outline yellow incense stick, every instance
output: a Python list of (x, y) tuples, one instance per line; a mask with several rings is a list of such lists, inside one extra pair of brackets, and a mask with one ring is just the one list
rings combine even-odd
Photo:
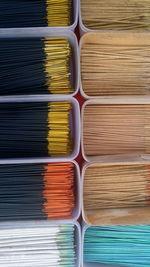
[(45, 69), (47, 81), (46, 81), (48, 88), (52, 94), (68, 94), (72, 93), (73, 89), (71, 83), (70, 62), (71, 52), (71, 48), (69, 43), (67, 39), (58, 37), (60, 38), (45, 38), (44, 41), (45, 46), (44, 49), (46, 55), (45, 62)]
[(48, 120), (48, 124), (49, 130), (47, 139), (49, 144), (48, 147), (49, 154), (53, 156), (68, 155), (69, 155), (72, 149), (72, 145), (70, 133), (70, 122), (69, 117), (70, 119), (71, 104), (68, 102), (51, 102), (49, 105)]
[(46, 0), (46, 4), (47, 18), (47, 22), (49, 27), (55, 27), (57, 26), (62, 27), (69, 26), (71, 23), (71, 16), (72, 0)]

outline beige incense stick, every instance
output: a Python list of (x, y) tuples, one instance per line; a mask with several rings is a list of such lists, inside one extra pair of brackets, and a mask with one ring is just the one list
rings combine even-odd
[(88, 28), (92, 30), (146, 30), (150, 29), (150, 0), (81, 0), (81, 10), (82, 18), (84, 25)]
[(87, 156), (113, 155), (122, 154), (136, 154), (141, 153), (145, 154), (150, 153), (150, 105), (138, 105), (134, 104), (122, 105), (108, 105), (94, 104), (90, 104), (85, 107), (83, 123), (83, 139), (84, 151)]
[(141, 224), (149, 223), (150, 201), (150, 165), (146, 163), (145, 164), (135, 163), (127, 163), (127, 165), (119, 163), (114, 165), (109, 163), (107, 165), (95, 164), (90, 164), (85, 170), (84, 177), (83, 196), (84, 204), (84, 217), (86, 221), (90, 224), (95, 225), (113, 225), (132, 224), (136, 223)]
[(150, 94), (150, 42), (145, 44), (140, 44), (137, 40), (129, 42), (128, 36), (122, 36), (120, 40), (114, 44), (111, 44), (111, 40), (102, 43), (100, 34), (98, 39), (92, 41), (92, 35), (90, 42), (85, 42), (81, 50), (81, 69), (83, 90), (87, 95), (92, 96), (134, 95), (143, 95)]
[(112, 165), (104, 166), (91, 166), (86, 169), (84, 180), (84, 207), (86, 211), (103, 209), (110, 208), (140, 207), (142, 207), (150, 204), (150, 192), (149, 188), (150, 180), (150, 166), (144, 165), (136, 165), (118, 165), (110, 166)]

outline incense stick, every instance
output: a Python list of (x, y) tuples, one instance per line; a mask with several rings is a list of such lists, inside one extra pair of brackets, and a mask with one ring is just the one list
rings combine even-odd
[(81, 65), (82, 83), (83, 89), (86, 94), (90, 96), (110, 96), (123, 95), (148, 95), (150, 92), (149, 83), (150, 85), (150, 76), (148, 71), (147, 71), (150, 66), (150, 57), (149, 59), (150, 48), (148, 44), (142, 44), (138, 43), (138, 40), (132, 40), (131, 43), (127, 41), (129, 37), (121, 35), (117, 43), (112, 45), (110, 40), (103, 43), (101, 41), (100, 34), (97, 39), (92, 41), (92, 35), (90, 42), (85, 43), (82, 45), (81, 60)]
[(73, 163), (69, 162), (59, 162), (57, 163), (25, 164), (1, 165), (0, 166), (0, 221), (17, 220), (45, 219), (68, 219), (73, 217), (73, 210), (75, 206), (75, 192), (74, 188), (75, 184), (75, 172)]
[(73, 20), (72, 11), (72, 0), (29, 0), (31, 1), (26, 0), (22, 1), (23, 0), (1, 0), (0, 3), (0, 28), (6, 28), (29, 27), (43, 27), (47, 26), (52, 27), (61, 27), (70, 26)]
[(97, 212), (101, 209), (122, 208), (128, 208), (150, 206), (150, 193), (149, 189), (150, 181), (150, 165), (146, 164), (134, 164), (129, 165), (120, 165), (122, 164), (114, 165), (109, 164), (106, 166), (96, 166), (92, 165), (87, 168), (85, 172), (84, 179), (84, 206), (85, 212)]
[(69, 155), (72, 151), (72, 145), (70, 124), (71, 116), (71, 103), (66, 101), (54, 101), (47, 103), (48, 102), (30, 103), (1, 103), (0, 108), (0, 143), (1, 153), (2, 157), (10, 158), (15, 157), (33, 157), (56, 156), (65, 156)]
[(128, 154), (136, 154), (140, 153), (145, 154), (150, 153), (150, 128), (149, 124), (150, 122), (149, 118), (150, 112), (150, 105), (135, 104), (119, 105), (120, 104), (112, 105), (90, 104), (86, 106), (84, 113), (83, 126), (83, 135), (84, 151), (87, 156), (107, 155)]
[(81, 10), (82, 18), (84, 25), (88, 28), (92, 30), (137, 30), (149, 30), (150, 26), (150, 18), (149, 14), (150, 10), (150, 4), (148, 0), (119, 0), (121, 1), (115, 0), (81, 0)]
[(102, 263), (111, 265), (135, 267), (144, 267), (149, 266), (150, 258), (150, 225), (133, 225), (129, 226), (94, 227), (90, 227), (86, 230), (84, 240), (84, 262), (95, 263)]
[(58, 37), (34, 38), (28, 37), (26, 38), (2, 38), (0, 42), (0, 95), (31, 94), (71, 94), (73, 91), (71, 68), (71, 62), (72, 50), (69, 42), (66, 38), (62, 37)]
[(74, 224), (63, 224), (65, 225), (36, 226), (32, 227), (28, 226), (11, 228), (5, 229), (0, 229), (0, 261), (3, 267), (19, 267), (23, 266), (30, 267), (46, 267), (50, 266), (61, 267), (61, 266), (68, 267), (75, 267), (75, 261), (76, 257), (75, 253), (74, 230)]

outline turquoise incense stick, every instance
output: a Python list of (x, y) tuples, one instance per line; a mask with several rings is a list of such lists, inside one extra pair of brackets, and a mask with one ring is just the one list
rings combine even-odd
[(150, 225), (132, 225), (130, 226), (116, 226), (90, 227), (86, 230), (84, 240), (84, 262), (95, 263), (102, 263), (112, 265), (124, 266), (128, 267), (150, 267)]

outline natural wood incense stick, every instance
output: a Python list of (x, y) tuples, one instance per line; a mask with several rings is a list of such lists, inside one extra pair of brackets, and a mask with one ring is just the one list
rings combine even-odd
[(115, 0), (81, 0), (81, 11), (83, 23), (86, 27), (92, 30), (128, 30), (137, 31), (141, 30), (141, 31), (145, 30), (145, 31), (150, 29), (150, 19), (149, 15), (150, 9), (150, 5), (149, 0), (119, 0), (121, 1)]
[(16, 226), (12, 225), (12, 228), (0, 229), (0, 261), (3, 267), (40, 267), (46, 267), (50, 266), (61, 267), (63, 266), (68, 267), (75, 267), (76, 254), (75, 253), (75, 227), (73, 224), (51, 225), (50, 226), (44, 225), (37, 226), (36, 224), (31, 226), (25, 225)]
[(83, 139), (84, 151), (87, 156), (92, 156), (126, 154), (149, 154), (150, 152), (150, 104), (112, 104), (108, 105), (98, 104), (88, 104), (85, 108), (83, 118)]
[(26, 0), (22, 1), (23, 0), (1, 0), (0, 3), (0, 28), (7, 28), (30, 27), (46, 27), (44, 26), (53, 27), (61, 27), (70, 26), (73, 20), (72, 11), (72, 0), (29, 0), (31, 1)]
[(75, 206), (75, 192), (74, 188), (75, 184), (75, 172), (73, 163), (69, 162), (58, 162), (56, 163), (25, 164), (1, 165), (0, 166), (0, 221), (16, 220), (47, 219), (67, 219), (72, 218), (73, 210)]
[(101, 209), (122, 208), (128, 208), (150, 206), (150, 165), (146, 164), (133, 164), (127, 165), (123, 165), (119, 164), (115, 165), (108, 164), (105, 166), (101, 165), (97, 166), (92, 165), (87, 168), (85, 172), (84, 179), (84, 206), (85, 212), (92, 211), (97, 212)]
[[(150, 77), (148, 69), (150, 68), (150, 40), (149, 35), (147, 36), (130, 35), (118, 33), (118, 35), (108, 34), (102, 34), (93, 35), (91, 34), (87, 40), (83, 38), (83, 43), (81, 47), (81, 68), (82, 86), (85, 93), (89, 96), (97, 97), (100, 96), (115, 96), (119, 95), (123, 96), (130, 95), (150, 95)], [(139, 38), (142, 38), (143, 42), (140, 41)]]
[(124, 224), (124, 226), (94, 227), (90, 227), (86, 230), (84, 238), (84, 262), (102, 264), (108, 264), (113, 266), (138, 267), (149, 267), (150, 257), (150, 225), (133, 225), (129, 226)]
[(56, 156), (66, 156), (71, 154), (72, 150), (72, 145), (70, 124), (71, 114), (71, 103), (66, 101), (53, 101), (51, 102), (43, 102), (35, 103), (37, 102), (19, 103), (1, 103), (0, 108), (0, 140), (1, 156), (6, 158), (13, 157), (33, 157)]
[(35, 38), (28, 37), (24, 38), (2, 38), (0, 41), (0, 95), (30, 94), (71, 94), (73, 91), (72, 77), (71, 70), (71, 62), (72, 50), (69, 42), (66, 38), (62, 37), (57, 37)]

